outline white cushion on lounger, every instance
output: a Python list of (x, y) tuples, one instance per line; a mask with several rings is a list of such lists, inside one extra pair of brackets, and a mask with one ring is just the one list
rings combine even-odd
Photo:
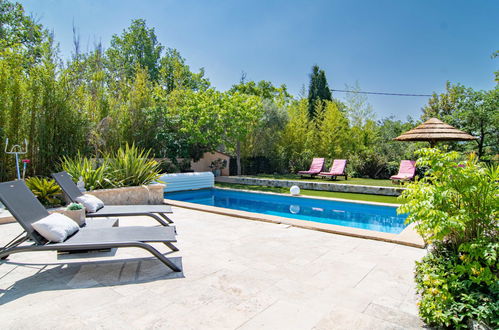
[(95, 212), (103, 207), (104, 207), (104, 203), (101, 200), (94, 196), (89, 194), (84, 195), (76, 198), (76, 202), (83, 204), (87, 212), (91, 213)]
[(69, 236), (73, 234), (79, 230), (79, 226), (71, 219), (63, 214), (57, 213), (53, 213), (48, 216), (41, 219), (33, 223), (32, 225), (35, 230), (47, 240), (53, 242), (62, 242)]

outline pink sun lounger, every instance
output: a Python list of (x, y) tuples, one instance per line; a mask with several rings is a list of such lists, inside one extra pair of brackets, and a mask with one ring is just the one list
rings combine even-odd
[(391, 181), (409, 180), (413, 179), (415, 175), (416, 167), (416, 161), (408, 160), (402, 160), (400, 164), (399, 170), (398, 174), (390, 177)]
[(331, 177), (331, 179), (336, 179), (337, 176), (344, 176), (346, 181), (347, 180), (347, 176), (346, 169), (347, 160), (343, 159), (335, 159), (329, 172), (323, 172), (319, 173), (320, 176), (329, 177)]
[(317, 175), (321, 172), (324, 165), (324, 158), (313, 158), (313, 160), (309, 170), (307, 171), (299, 171), (298, 174), (303, 175), (308, 175), (313, 176)]

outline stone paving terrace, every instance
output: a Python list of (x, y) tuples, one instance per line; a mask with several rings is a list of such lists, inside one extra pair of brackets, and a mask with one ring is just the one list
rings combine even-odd
[[(174, 208), (172, 218), (177, 226), (179, 251), (167, 255), (183, 265), (183, 273), (174, 273), (142, 250), (128, 248), (98, 255), (58, 256), (53, 252), (24, 253), (11, 256), (8, 261), (0, 264), (0, 318), (3, 329), (69, 329), (97, 328), (112, 329), (123, 328), (132, 329), (402, 329), (419, 328), (423, 325), (417, 316), (416, 297), (414, 292), (413, 273), (414, 261), (425, 255), (425, 250), (376, 241), (362, 239), (178, 208)], [(18, 224), (2, 224), (0, 228), (0, 243), (4, 244), (20, 232)], [(156, 225), (148, 218), (130, 217), (120, 219), (120, 225)], [(158, 249), (166, 253), (167, 247), (157, 245)]]

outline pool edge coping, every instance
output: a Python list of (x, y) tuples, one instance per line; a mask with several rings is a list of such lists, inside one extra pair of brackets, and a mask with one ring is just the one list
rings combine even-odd
[[(398, 234), (380, 232), (364, 229), (316, 222), (289, 218), (245, 211), (231, 209), (173, 200), (164, 198), (164, 202), (170, 205), (194, 210), (230, 216), (252, 220), (279, 224), (283, 224), (301, 228), (360, 238), (376, 240), (424, 249), (426, 245), (421, 237), (415, 232), (415, 224), (411, 224)], [(242, 191), (238, 189), (228, 189), (226, 190)], [(272, 194), (288, 196), (283, 194), (271, 193)]]

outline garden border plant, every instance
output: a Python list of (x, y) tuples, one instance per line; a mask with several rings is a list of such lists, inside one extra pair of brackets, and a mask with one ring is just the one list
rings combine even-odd
[(81, 177), (87, 190), (115, 188), (148, 185), (159, 181), (160, 173), (160, 164), (150, 157), (150, 151), (143, 150), (133, 145), (126, 144), (124, 147), (120, 147), (115, 153), (106, 153), (101, 160), (97, 160), (84, 157), (79, 154), (75, 158), (63, 157), (61, 165), (64, 170), (70, 174), (75, 181)]
[(476, 322), (486, 325), (491, 328), (499, 328), (499, 293), (498, 260), (499, 241), (498, 237), (499, 169), (496, 165), (486, 166), (479, 163), (477, 157), (472, 154), (464, 161), (460, 162), (461, 155), (456, 152), (447, 152), (436, 149), (422, 149), (416, 153), (421, 157), (417, 161), (418, 166), (428, 166), (426, 176), (422, 179), (410, 184), (400, 197), (407, 202), (398, 208), (398, 213), (409, 213), (407, 221), (416, 224), (416, 230), (431, 246), (428, 255), (416, 264), (415, 278), (418, 292), (421, 296), (419, 307), (420, 316), (428, 325), (442, 327), (465, 328)]
[(58, 184), (54, 180), (50, 178), (40, 177), (30, 177), (25, 180), (26, 185), (43, 205), (47, 207), (53, 207), (61, 205), (62, 201), (61, 197), (62, 191)]

